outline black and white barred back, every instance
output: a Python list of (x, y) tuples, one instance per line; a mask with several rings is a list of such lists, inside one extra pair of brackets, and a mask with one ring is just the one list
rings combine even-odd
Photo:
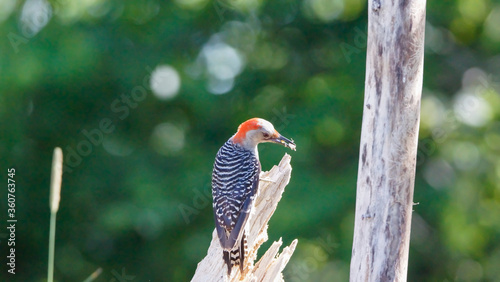
[(227, 266), (229, 275), (233, 266), (240, 265), (240, 271), (243, 272), (244, 259), (246, 255), (246, 245), (245, 226), (250, 214), (250, 210), (257, 192), (261, 168), (260, 163), (254, 152), (247, 150), (236, 144), (230, 139), (221, 147), (216, 156), (212, 177), (212, 187), (213, 205), (216, 228), (221, 245), (223, 249), (223, 258)]

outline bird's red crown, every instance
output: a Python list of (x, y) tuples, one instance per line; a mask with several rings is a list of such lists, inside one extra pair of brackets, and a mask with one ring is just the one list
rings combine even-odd
[(233, 142), (237, 143), (241, 143), (246, 137), (246, 133), (251, 130), (255, 130), (261, 128), (260, 121), (259, 123), (260, 118), (253, 118), (246, 121), (239, 125), (238, 130), (234, 137), (233, 138)]
[(238, 131), (237, 132), (233, 137), (232, 139), (234, 143), (240, 143), (244, 142), (245, 138), (247, 138), (247, 134), (249, 131), (256, 130), (267, 127), (268, 132), (269, 131), (273, 131), (269, 137), (270, 138), (279, 138), (280, 134), (273, 128), (272, 124), (267, 121), (260, 118), (253, 118), (244, 122), (238, 127)]

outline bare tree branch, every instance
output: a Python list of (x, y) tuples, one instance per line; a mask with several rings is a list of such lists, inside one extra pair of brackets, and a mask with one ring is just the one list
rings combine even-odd
[(222, 251), (215, 228), (212, 235), (212, 240), (206, 257), (199, 263), (192, 282), (221, 281), (283, 281), (282, 272), (294, 251), (298, 241), (296, 239), (278, 255), (279, 248), (282, 244), (281, 238), (270, 247), (258, 262), (254, 265), (259, 247), (268, 240), (267, 230), (268, 226), (268, 222), (275, 211), (278, 203), (286, 186), (289, 182), (292, 169), (290, 163), (291, 157), (286, 153), (278, 166), (274, 166), (270, 171), (261, 173), (260, 178), (259, 193), (256, 199), (254, 208), (248, 222), (247, 229), (248, 256), (245, 260), (244, 273), (241, 274), (238, 267), (234, 267), (229, 280), (227, 277), (227, 270), (222, 257)]
[(423, 59), (426, 0), (399, 0), (391, 1), (369, 0), (368, 23), (367, 58), (364, 107), (360, 148), (354, 235), (350, 273), (350, 281), (406, 281), (407, 274), (409, 245), (417, 151), (423, 71)]

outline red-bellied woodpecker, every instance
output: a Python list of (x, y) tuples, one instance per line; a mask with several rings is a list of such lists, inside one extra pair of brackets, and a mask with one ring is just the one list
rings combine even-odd
[(243, 272), (246, 246), (245, 226), (250, 214), (259, 184), (259, 176), (261, 169), (257, 147), (258, 143), (269, 142), (280, 144), (295, 150), (295, 143), (279, 134), (271, 123), (263, 119), (253, 118), (246, 121), (239, 126), (237, 133), (230, 138), (219, 150), (215, 159), (212, 177), (212, 185), (213, 205), (216, 228), (221, 246), (223, 250), (223, 258), (227, 266), (229, 276), (234, 265), (240, 265), (240, 271)]

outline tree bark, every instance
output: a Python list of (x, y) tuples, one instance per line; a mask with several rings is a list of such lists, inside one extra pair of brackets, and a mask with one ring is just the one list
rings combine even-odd
[(296, 239), (277, 256), (279, 248), (282, 244), (281, 238), (271, 246), (254, 266), (254, 262), (257, 256), (257, 251), (262, 244), (268, 240), (267, 230), (268, 226), (267, 224), (275, 210), (284, 190), (290, 179), (292, 169), (290, 163), (291, 157), (286, 153), (278, 166), (274, 166), (270, 171), (261, 173), (260, 178), (258, 197), (255, 200), (254, 208), (247, 224), (247, 234), (248, 254), (245, 260), (244, 270), (241, 274), (238, 267), (234, 267), (230, 277), (227, 277), (227, 269), (222, 256), (223, 253), (215, 228), (212, 234), (212, 240), (206, 256), (199, 264), (191, 282), (224, 281), (283, 281), (282, 272), (294, 251), (298, 241)]
[(418, 138), (420, 104), (422, 87), (425, 20), (425, 0), (369, 0), (366, 79), (357, 186), (355, 224), (350, 272), (350, 281), (406, 281), (407, 276), (408, 258)]

